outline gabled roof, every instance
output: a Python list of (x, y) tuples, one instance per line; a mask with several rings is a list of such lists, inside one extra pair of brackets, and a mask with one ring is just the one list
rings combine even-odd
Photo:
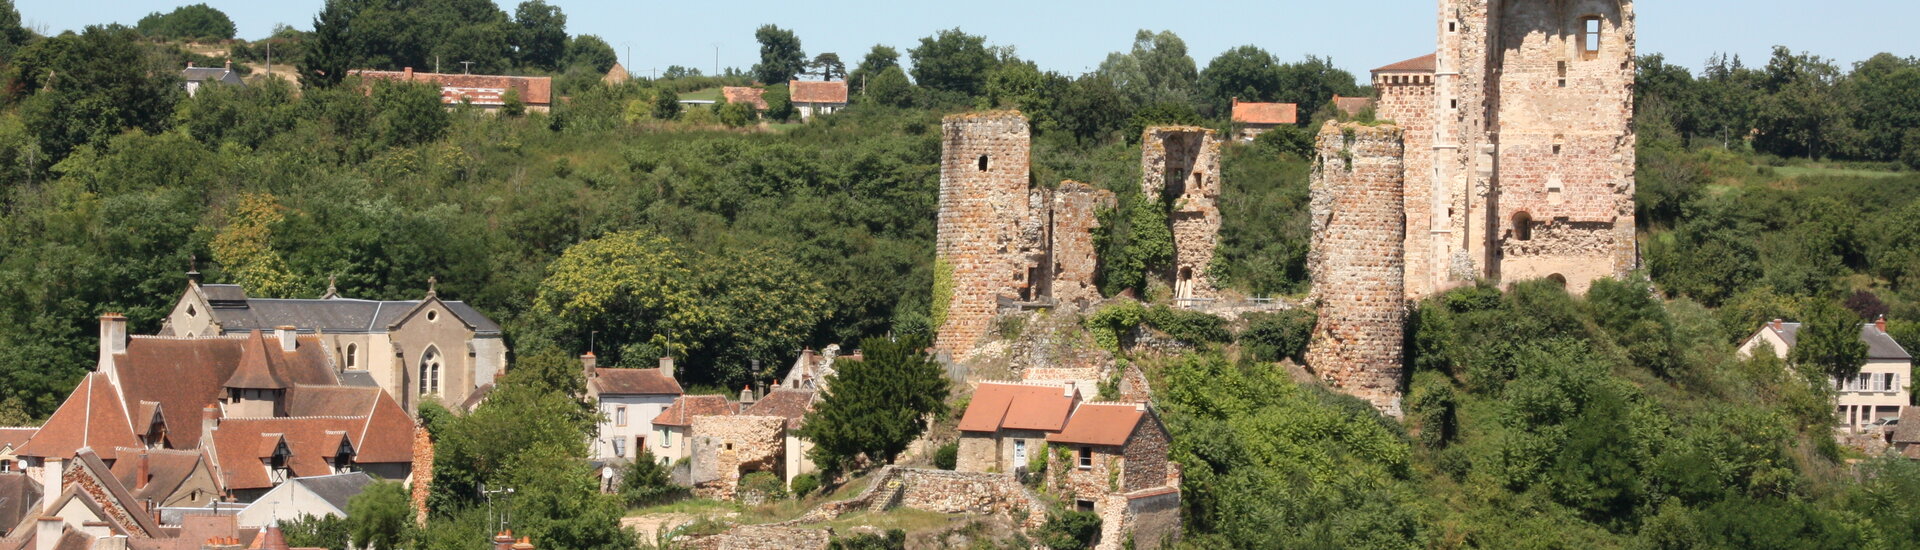
[[(190, 286), (190, 292), (196, 288), (212, 307), (209, 313), (225, 332), (231, 333), (252, 330), (271, 330), (281, 326), (293, 326), (306, 333), (317, 331), (329, 333), (384, 333), (426, 300), (367, 300), (337, 297), (314, 299), (284, 299), (250, 298), (239, 285), (204, 284)], [(497, 335), (502, 331), (499, 325), (464, 302), (434, 299), (479, 335)]]
[(789, 83), (790, 96), (792, 103), (817, 103), (844, 104), (848, 102), (848, 86), (846, 81), (808, 81), (794, 80)]
[(765, 90), (761, 88), (745, 87), (722, 87), (722, 95), (727, 103), (742, 103), (751, 105), (757, 109), (765, 110), (768, 106), (763, 96)]
[(1297, 105), (1289, 103), (1269, 103), (1235, 102), (1232, 109), (1232, 117), (1234, 122), (1251, 124), (1297, 124)]
[(376, 481), (370, 476), (362, 471), (342, 474), (296, 478), (289, 481), (304, 487), (345, 515), (351, 498), (359, 494)]
[[(111, 468), (113, 476), (138, 499), (164, 500), (175, 492), (196, 471), (202, 467), (203, 457), (200, 451), (181, 450), (118, 448), (120, 458)], [(143, 452), (148, 460), (148, 479), (143, 486), (138, 477), (138, 459)]]
[(36, 509), (41, 498), (40, 485), (23, 473), (15, 472), (0, 473), (0, 534), (6, 534), (6, 531), (15, 527), (30, 513)]
[(136, 538), (161, 536), (162, 532), (153, 518), (132, 495), (112, 474), (110, 470), (92, 448), (83, 448), (77, 451), (73, 461), (65, 466), (67, 472), (62, 476), (64, 485), (60, 497), (55, 500), (55, 509), (63, 501), (69, 498), (77, 498), (94, 508), (119, 531)]
[(796, 429), (801, 426), (807, 413), (812, 411), (816, 394), (814, 390), (800, 389), (775, 389), (740, 413), (747, 416), (775, 416), (787, 418), (787, 429)]
[[(1910, 353), (1888, 334), (1880, 329), (1873, 323), (1862, 323), (1860, 331), (1862, 341), (1868, 345), (1867, 359), (1892, 360), (1912, 360)], [(1797, 344), (1797, 336), (1803, 325), (1799, 322), (1782, 322), (1777, 329), (1772, 322), (1762, 327), (1762, 331), (1773, 331), (1790, 349)]]
[(410, 70), (396, 71), (362, 70), (349, 70), (349, 76), (357, 75), (369, 80), (407, 81), (429, 83), (442, 88), (442, 101), (446, 104), (457, 104), (464, 98), (477, 105), (500, 105), (506, 89), (517, 90), (521, 101), (528, 105), (550, 105), (552, 101), (552, 79), (548, 77), (456, 74), (420, 72)]
[(0, 427), (0, 451), (19, 447), (32, 437), (38, 429), (37, 427)]
[(182, 70), (180, 75), (183, 80), (189, 82), (200, 82), (213, 81), (234, 84), (243, 83), (236, 72), (227, 67), (189, 67)]
[(278, 372), (282, 362), (280, 346), (275, 342), (272, 351), (268, 349), (268, 343), (260, 330), (252, 330), (243, 342), (240, 360), (233, 373), (222, 385), (227, 388), (242, 389), (260, 389), (283, 390), (291, 386)]
[(1372, 70), (1374, 74), (1389, 73), (1432, 73), (1436, 70), (1437, 62), (1437, 54), (1429, 54), (1383, 66)]
[(593, 377), (587, 380), (600, 395), (679, 395), (684, 393), (677, 381), (667, 376), (659, 368), (632, 369), (626, 368), (595, 368)]
[(259, 345), (257, 350), (263, 357), (273, 359), (271, 372), (296, 389), (288, 392), (289, 403), (300, 403), (299, 386), (331, 386), (337, 383), (332, 361), (317, 336), (299, 336), (294, 353), (283, 352), (277, 342), (262, 336), (258, 344), (249, 344), (252, 334), (188, 338), (134, 336), (128, 340), (126, 352), (115, 356), (114, 363), (128, 407), (133, 410), (143, 402), (154, 402), (169, 429), (168, 438), (175, 448), (196, 448), (201, 434), (201, 412), (206, 405), (217, 403), (226, 395), (225, 386), (240, 367), (248, 345)]
[(263, 460), (269, 458), (284, 444), (288, 452), (286, 467), (296, 476), (328, 475), (333, 473), (327, 460), (337, 456), (342, 442), (349, 440), (347, 433), (365, 420), (354, 417), (284, 417), (280, 418), (232, 418), (223, 420), (220, 426), (213, 430), (214, 446), (221, 475), (228, 489), (249, 489), (268, 488), (274, 485), (268, 466)]
[(16, 456), (26, 456), (64, 459), (73, 456), (78, 450), (89, 447), (112, 453), (114, 448), (142, 446), (131, 429), (125, 407), (104, 373), (92, 373), (87, 375), (63, 404), (31, 438), (15, 452)]
[(689, 427), (694, 416), (733, 415), (738, 413), (738, 405), (719, 395), (682, 395), (652, 420), (654, 426), (666, 426)]
[(1899, 421), (1890, 440), (1894, 443), (1920, 443), (1920, 407), (1902, 407)]
[(1348, 116), (1354, 116), (1365, 110), (1374, 106), (1375, 102), (1373, 98), (1367, 97), (1345, 97), (1337, 94), (1333, 96), (1332, 102), (1336, 109)]
[(975, 390), (968, 407), (957, 428), (962, 431), (993, 432), (1004, 429), (1050, 431), (1057, 431), (1063, 428), (1078, 398), (1078, 392), (1069, 386), (996, 382), (983, 382)]
[(1046, 439), (1050, 442), (1087, 445), (1124, 446), (1147, 413), (1145, 403), (1085, 403), (1078, 406), (1069, 419), (1065, 428), (1058, 433), (1048, 435)]

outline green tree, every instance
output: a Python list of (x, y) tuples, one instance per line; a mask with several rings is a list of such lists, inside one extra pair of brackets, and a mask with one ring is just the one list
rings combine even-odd
[(327, 0), (323, 8), (315, 17), (311, 34), (304, 55), (299, 58), (300, 78), (303, 87), (324, 88), (340, 83), (346, 76), (348, 71), (360, 64), (362, 54), (348, 31), (361, 8), (359, 0)]
[(791, 92), (787, 85), (769, 86), (762, 96), (768, 106), (764, 114), (767, 118), (775, 121), (784, 122), (792, 118), (797, 114), (791, 99)]
[(661, 464), (648, 450), (642, 449), (632, 462), (620, 474), (619, 493), (629, 507), (642, 507), (661, 503), (685, 491), (671, 482), (669, 468)]
[(180, 6), (165, 14), (154, 12), (142, 18), (136, 25), (137, 30), (149, 37), (171, 39), (212, 41), (233, 39), (236, 31), (235, 25), (225, 13), (204, 3)]
[(1131, 109), (1125, 98), (1111, 80), (1097, 74), (1080, 76), (1067, 86), (1051, 116), (1062, 129), (1084, 144), (1098, 143), (1110, 138), (1128, 122)]
[(566, 49), (565, 66), (585, 66), (595, 73), (607, 73), (618, 60), (617, 54), (611, 46), (601, 38), (595, 35), (578, 35), (568, 40)]
[(806, 70), (807, 62), (800, 40), (791, 30), (783, 29), (768, 23), (755, 31), (755, 38), (760, 47), (760, 62), (753, 67), (752, 72), (755, 79), (769, 85), (787, 83)]
[(898, 67), (900, 55), (898, 51), (892, 47), (875, 44), (847, 77), (851, 92), (858, 94), (863, 93), (868, 85), (868, 81), (886, 69), (892, 67)]
[(1093, 240), (1102, 260), (1098, 275), (1099, 285), (1103, 293), (1111, 296), (1128, 289), (1145, 290), (1149, 274), (1171, 266), (1173, 258), (1173, 239), (1167, 216), (1167, 204), (1156, 198), (1133, 193), (1127, 197), (1119, 208), (1103, 211), (1098, 214), (1102, 224), (1094, 231)]
[(890, 463), (927, 429), (932, 420), (944, 416), (951, 383), (940, 366), (924, 351), (928, 344), (921, 338), (884, 339), (870, 338), (862, 342), (863, 360), (836, 363), (836, 372), (826, 380), (821, 400), (808, 417), (799, 434), (816, 445), (808, 455), (821, 470), (832, 473), (845, 471), (863, 457), (875, 463)]
[(89, 26), (80, 35), (68, 34), (39, 41), (20, 50), (7, 69), (14, 93), (32, 94), (19, 109), (27, 130), (39, 138), (40, 148), (51, 159), (61, 159), (80, 145), (103, 142), (131, 128), (155, 134), (167, 129), (175, 101), (183, 94), (174, 83), (175, 68), (149, 68), (149, 57), (140, 49), (136, 32), (123, 26)]
[(396, 482), (379, 482), (365, 488), (361, 493), (352, 497), (348, 503), (348, 516), (353, 540), (361, 547), (371, 550), (394, 550), (402, 547), (408, 540), (414, 514), (407, 489), (403, 484)]
[(13, 51), (17, 48), (24, 45), (33, 38), (33, 33), (21, 24), (20, 15), (12, 0), (0, 0), (0, 59), (11, 59)]
[(987, 72), (995, 65), (995, 58), (985, 45), (985, 37), (966, 34), (957, 28), (940, 31), (933, 36), (921, 38), (918, 46), (908, 50), (913, 63), (912, 76), (918, 86), (941, 91), (957, 92), (970, 96), (978, 95), (984, 88)]
[(819, 76), (822, 80), (829, 81), (844, 79), (848, 74), (845, 64), (836, 53), (830, 52), (817, 54), (809, 64), (813, 74)]
[(879, 71), (865, 84), (861, 101), (870, 101), (876, 104), (898, 107), (907, 107), (914, 103), (914, 86), (908, 79), (904, 70), (897, 66), (890, 66)]
[(213, 259), (222, 265), (225, 271), (254, 296), (291, 298), (296, 284), (281, 255), (272, 245), (273, 227), (285, 219), (284, 209), (271, 194), (247, 194), (238, 198), (225, 226), (213, 239), (209, 246), (213, 252)]
[(544, 0), (528, 0), (519, 4), (515, 12), (512, 44), (516, 50), (521, 64), (549, 71), (559, 70), (566, 57), (568, 37), (566, 30), (567, 18), (559, 7), (547, 4)]
[(1255, 46), (1247, 45), (1229, 49), (1213, 59), (1200, 75), (1199, 84), (1200, 100), (1207, 113), (1217, 117), (1225, 116), (1231, 100), (1237, 98), (1243, 101), (1267, 102), (1281, 100), (1280, 94), (1283, 84), (1276, 60), (1269, 52)]
[(1308, 55), (1303, 61), (1278, 65), (1275, 70), (1278, 81), (1278, 88), (1270, 100), (1296, 103), (1300, 113), (1319, 113), (1335, 94), (1352, 97), (1364, 95), (1352, 74), (1335, 66), (1329, 58)]
[(375, 124), (386, 145), (405, 147), (431, 142), (444, 136), (451, 124), (451, 118), (443, 105), (440, 90), (429, 84), (414, 82), (383, 82), (374, 84), (372, 94), (373, 107), (379, 114)]
[(675, 120), (681, 112), (681, 106), (678, 95), (670, 89), (657, 87), (654, 91), (654, 98), (651, 110), (652, 117), (661, 120)]
[(1134, 105), (1183, 104), (1191, 101), (1196, 91), (1198, 72), (1183, 40), (1169, 30), (1156, 33), (1143, 29), (1137, 32), (1131, 51), (1110, 53), (1095, 72), (1115, 82), (1116, 86)]
[(1861, 338), (1861, 321), (1858, 316), (1830, 300), (1817, 300), (1808, 306), (1804, 314), (1803, 323), (1788, 359), (1795, 365), (1804, 368), (1815, 368), (1834, 377), (1844, 379), (1857, 374), (1866, 361), (1867, 345)]
[(1845, 138), (1852, 130), (1846, 117), (1849, 108), (1845, 100), (1835, 89), (1842, 76), (1840, 71), (1830, 60), (1809, 54), (1794, 55), (1785, 46), (1776, 46), (1771, 60), (1765, 69), (1764, 88), (1767, 94), (1759, 106), (1757, 125), (1759, 132), (1755, 145), (1762, 150), (1783, 156), (1803, 156), (1815, 158), (1842, 152), (1836, 140)]
[(1034, 534), (1039, 542), (1047, 548), (1055, 550), (1085, 550), (1093, 547), (1096, 539), (1100, 535), (1102, 521), (1099, 515), (1086, 511), (1053, 510), (1048, 513), (1047, 522)]

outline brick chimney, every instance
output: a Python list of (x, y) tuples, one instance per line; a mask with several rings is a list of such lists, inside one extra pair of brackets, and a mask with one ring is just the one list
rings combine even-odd
[(136, 473), (134, 481), (135, 485), (133, 489), (137, 490), (144, 489), (148, 484), (151, 478), (150, 469), (150, 461), (149, 454), (146, 449), (142, 449), (136, 458)]
[(403, 69), (404, 80), (411, 81), (414, 74), (414, 69), (409, 66)]
[(597, 359), (593, 352), (589, 351), (580, 356), (580, 360), (582, 365), (585, 376), (590, 379), (597, 376)]
[(221, 418), (221, 410), (214, 404), (207, 404), (202, 411), (202, 423), (201, 434), (203, 442), (212, 442), (212, 432), (219, 426)]
[(1877, 329), (1884, 334), (1887, 330), (1887, 321), (1884, 314), (1878, 316), (1874, 323)]
[(510, 547), (514, 550), (534, 550), (535, 546), (530, 541), (530, 537), (523, 536)]
[(515, 539), (510, 530), (503, 530), (496, 535), (493, 539), (493, 544), (494, 550), (511, 550), (515, 542)]
[(281, 351), (289, 353), (294, 352), (297, 348), (297, 328), (290, 325), (283, 325), (275, 328), (276, 336), (280, 342)]
[(1780, 331), (1784, 330), (1784, 324), (1782, 319), (1776, 318), (1770, 322), (1772, 328), (1776, 331)]
[(675, 379), (675, 364), (674, 359), (670, 356), (663, 356), (659, 359), (658, 366), (660, 371), (667, 379)]
[(227, 59), (224, 64), (224, 68), (230, 71), (232, 67), (232, 63), (231, 59)]

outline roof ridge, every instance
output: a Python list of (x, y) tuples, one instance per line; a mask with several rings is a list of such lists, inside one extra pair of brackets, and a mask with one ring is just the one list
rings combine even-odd
[(1081, 406), (1095, 405), (1106, 406), (1121, 406), (1134, 407), (1132, 406), (1151, 404), (1147, 401), (1135, 401), (1131, 402), (1125, 401), (1082, 401)]
[(1073, 386), (1072, 381), (981, 381), (980, 385), (992, 384), (1021, 386), (1044, 387), (1058, 389)]
[(308, 416), (286, 416), (264, 417), (239, 417), (229, 416), (222, 419), (223, 422), (233, 420), (279, 420), (324, 419), (351, 419), (366, 418), (368, 415), (310, 415)]

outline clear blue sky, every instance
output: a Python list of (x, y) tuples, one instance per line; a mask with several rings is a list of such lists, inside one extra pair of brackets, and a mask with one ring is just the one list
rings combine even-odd
[[(1435, 0), (1202, 0), (1145, 2), (1134, 0), (972, 0), (934, 3), (911, 0), (865, 1), (765, 1), (550, 0), (568, 15), (570, 33), (596, 34), (607, 40), (636, 74), (677, 64), (713, 70), (717, 44), (720, 65), (747, 68), (757, 60), (752, 31), (764, 22), (795, 30), (808, 53), (837, 52), (851, 67), (872, 44), (883, 43), (904, 50), (938, 29), (957, 27), (987, 37), (990, 44), (1016, 46), (1020, 54), (1048, 69), (1076, 75), (1092, 68), (1109, 52), (1126, 49), (1137, 29), (1172, 30), (1183, 38), (1200, 68), (1223, 50), (1248, 43), (1261, 47), (1288, 61), (1319, 54), (1365, 79), (1365, 70), (1432, 51), (1436, 5)], [(1640, 52), (1665, 54), (1670, 61), (1697, 69), (1714, 52), (1738, 53), (1752, 65), (1763, 64), (1773, 45), (1783, 44), (1850, 64), (1884, 50), (1903, 56), (1920, 55), (1920, 33), (1911, 32), (1920, 15), (1920, 0), (1654, 0), (1637, 3)], [(132, 24), (145, 14), (200, 0), (15, 0), (25, 23), (49, 34), (107, 21)], [(278, 23), (308, 29), (323, 0), (203, 0), (234, 18), (242, 38), (263, 38)], [(496, 0), (510, 13), (519, 0)]]

